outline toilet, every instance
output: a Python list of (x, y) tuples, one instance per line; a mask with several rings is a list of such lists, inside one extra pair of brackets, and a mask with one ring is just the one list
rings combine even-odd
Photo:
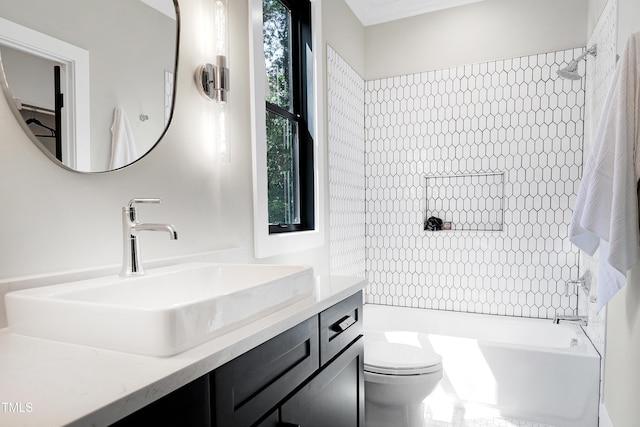
[(388, 342), (382, 332), (365, 332), (364, 341), (365, 421), (366, 427), (422, 427), (422, 402), (436, 387), (443, 376), (442, 357), (432, 351), (419, 347), (400, 343)]

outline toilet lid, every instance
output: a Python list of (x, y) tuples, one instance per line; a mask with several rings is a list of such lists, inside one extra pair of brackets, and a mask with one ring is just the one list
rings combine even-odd
[(424, 374), (434, 372), (442, 369), (442, 356), (423, 348), (404, 344), (392, 343), (385, 341), (367, 341), (365, 336), (365, 340), (364, 369), (370, 372), (391, 375), (413, 375)]

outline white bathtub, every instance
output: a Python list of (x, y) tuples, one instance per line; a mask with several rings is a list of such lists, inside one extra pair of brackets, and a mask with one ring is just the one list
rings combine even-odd
[(364, 308), (364, 333), (383, 334), (385, 339), (432, 349), (443, 357), (444, 377), (438, 389), (427, 399), (435, 399), (440, 395), (459, 408), (475, 407), (490, 408), (497, 416), (518, 418), (559, 427), (598, 427), (600, 357), (580, 327), (569, 324), (554, 325), (551, 320), (519, 318), (366, 304)]

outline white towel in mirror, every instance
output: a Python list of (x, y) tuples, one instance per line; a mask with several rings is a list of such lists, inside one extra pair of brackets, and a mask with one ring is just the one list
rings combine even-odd
[(110, 169), (116, 169), (127, 165), (138, 159), (136, 146), (132, 130), (125, 112), (120, 108), (116, 108), (114, 112), (114, 120), (111, 128), (112, 136), (112, 145), (110, 165)]

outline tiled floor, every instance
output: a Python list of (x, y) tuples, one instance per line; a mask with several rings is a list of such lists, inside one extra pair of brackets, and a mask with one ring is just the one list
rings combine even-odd
[[(421, 427), (555, 427), (551, 425), (510, 417), (504, 417), (492, 408), (479, 405), (444, 402), (435, 402), (431, 399), (423, 404), (423, 414)], [(406, 427), (409, 423), (406, 418), (399, 419), (387, 412), (379, 412), (380, 410), (367, 409), (367, 426), (384, 427)]]
[(550, 425), (512, 418), (505, 418), (500, 416), (487, 414), (483, 416), (468, 417), (464, 409), (460, 408), (456, 408), (447, 418), (442, 419), (432, 413), (429, 407), (425, 409), (425, 419), (423, 427), (554, 427)]
[(476, 405), (467, 403), (453, 402), (445, 396), (434, 392), (424, 403), (424, 418), (423, 427), (553, 427), (553, 426), (525, 420), (500, 416), (498, 411), (492, 408), (480, 405)]

